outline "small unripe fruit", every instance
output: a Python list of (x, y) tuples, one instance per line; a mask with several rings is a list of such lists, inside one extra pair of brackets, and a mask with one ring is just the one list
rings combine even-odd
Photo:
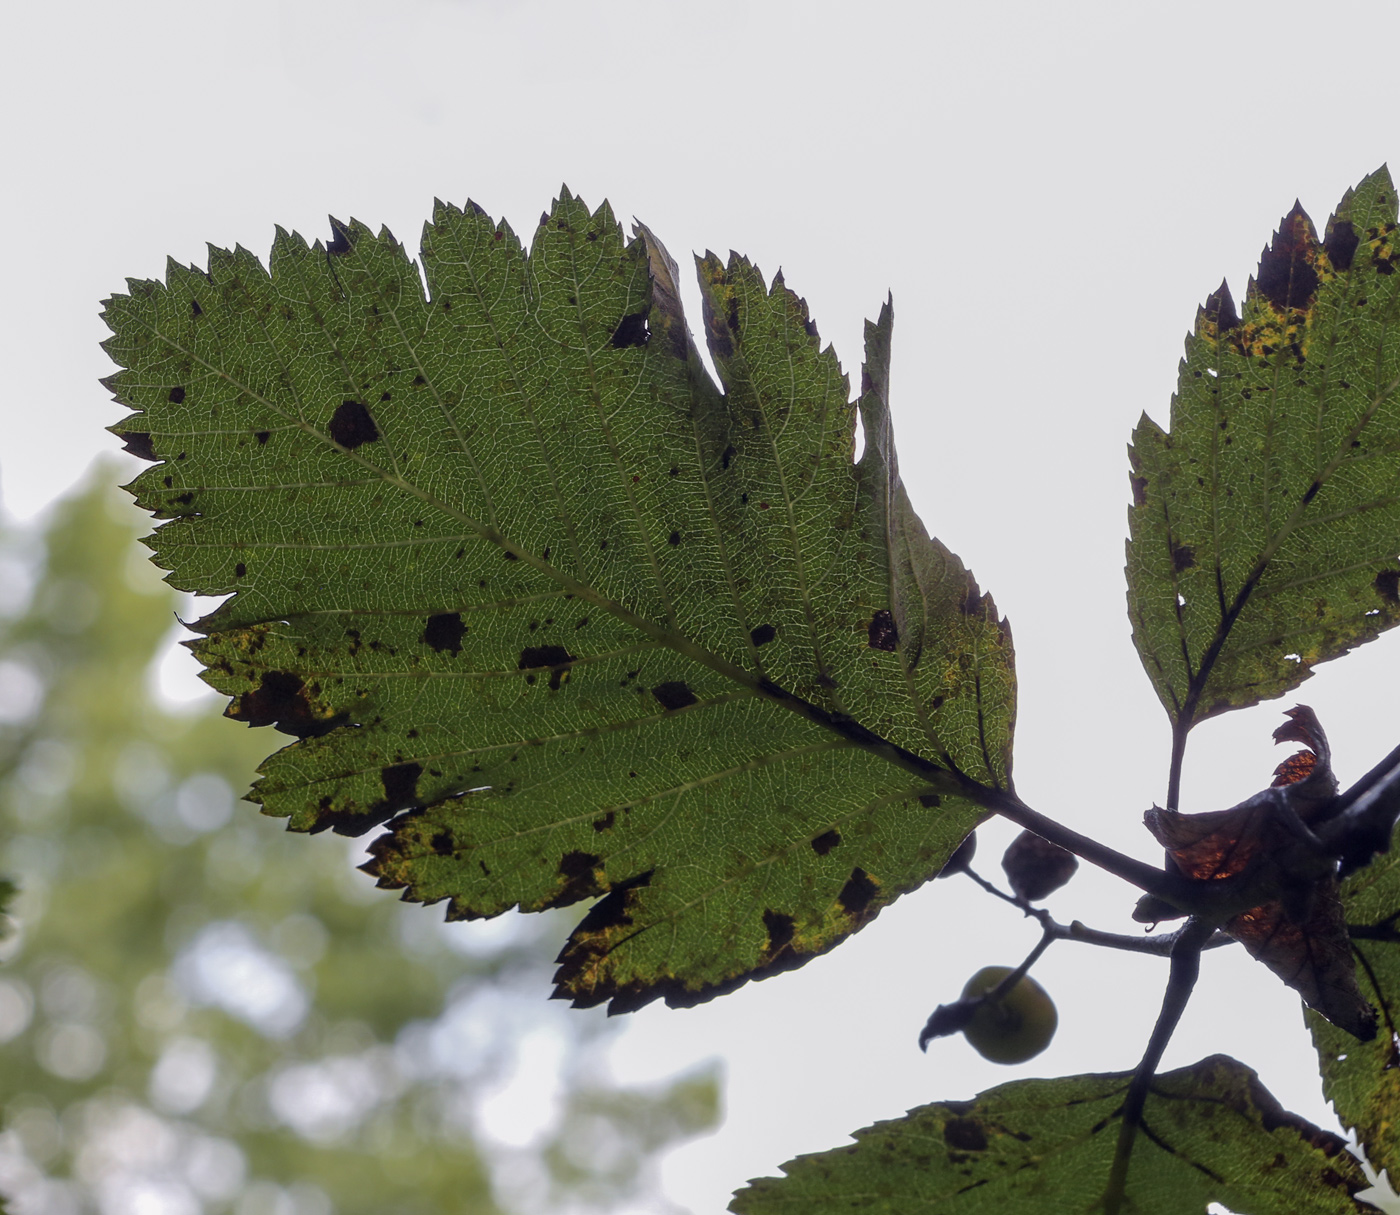
[[(1058, 1021), (1055, 1005), (1043, 988), (1031, 978), (1025, 976), (1000, 1000), (987, 1000), (980, 1005), (963, 1030), (965, 1037), (984, 1058), (1003, 1064), (1014, 1064), (1027, 1061), (1042, 1052), (1053, 1038)], [(968, 982), (962, 992), (963, 999), (975, 998), (992, 990), (1013, 972), (1014, 968), (990, 965), (977, 972)]]
[(1078, 860), (1072, 853), (1028, 830), (1023, 830), (1007, 849), (1002, 860), (1002, 866), (1017, 897), (1027, 902), (1038, 902), (1063, 886), (1073, 877), (1078, 867)]

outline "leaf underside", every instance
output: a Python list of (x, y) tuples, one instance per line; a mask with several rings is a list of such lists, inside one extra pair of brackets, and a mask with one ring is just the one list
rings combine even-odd
[[(897, 1215), (926, 1210), (972, 1215), (1012, 1212), (1090, 1213), (1099, 1202), (1114, 1152), (1127, 1075), (1088, 1075), (1058, 1079), (1015, 1081), (987, 1091), (972, 1101), (924, 1105), (904, 1117), (855, 1132), (856, 1145), (800, 1157), (782, 1167), (787, 1177), (758, 1179), (737, 1193), (729, 1209), (742, 1215), (802, 1212), (806, 1215), (856, 1211)], [(1129, 1175), (1127, 1208), (1137, 1215), (1179, 1215), (1218, 1202), (1245, 1215), (1318, 1215), (1363, 1210), (1351, 1197), (1368, 1184), (1342, 1139), (1284, 1111), (1251, 1070), (1229, 1057), (1216, 1056), (1155, 1078)]]
[[(252, 798), (296, 830), (360, 834), (387, 822), (366, 868), (410, 899), (449, 902), (453, 919), (554, 907), (601, 895), (562, 953), (557, 995), (622, 1011), (658, 997), (687, 1005), (825, 951), (938, 870), (983, 812), (966, 793), (1008, 786), (1015, 683), (1009, 630), (958, 559), (923, 530), (900, 483), (886, 404), (891, 308), (867, 329), (866, 373), (858, 402), (798, 297), (740, 257), (698, 259), (709, 345), (725, 391), (707, 377), (679, 306), (675, 265), (645, 227), (628, 243), (605, 204), (594, 214), (565, 190), (525, 248), (508, 225), (440, 203), (422, 238), (422, 273), (388, 232), (337, 223), (329, 247), (279, 230), (268, 270), (245, 250), (211, 250), (208, 273), (171, 264), (164, 283), (136, 281), (106, 304), (116, 399), (137, 411), (113, 428), (137, 454), (160, 461), (131, 484), (141, 505), (169, 521), (148, 541), (176, 587), (230, 598), (200, 623), (193, 647), (234, 718), (300, 736), (264, 764)], [(857, 406), (866, 432), (863, 457), (853, 461)]]
[(1179, 731), (1217, 713), (1280, 695), (1307, 679), (1314, 665), (1340, 655), (1400, 621), (1400, 374), (1400, 286), (1396, 194), (1384, 168), (1347, 193), (1319, 242), (1310, 220), (1297, 206), (1283, 221), (1250, 284), (1239, 316), (1224, 283), (1199, 311), (1180, 369), (1167, 432), (1143, 415), (1130, 448), (1133, 493), (1127, 566), (1129, 609), (1137, 652)]

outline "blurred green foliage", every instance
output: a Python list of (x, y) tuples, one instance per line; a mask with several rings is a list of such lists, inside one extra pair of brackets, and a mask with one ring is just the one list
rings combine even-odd
[(162, 706), (151, 675), (179, 603), (136, 543), (138, 512), (100, 487), (113, 481), (110, 468), (57, 508), (42, 540), (28, 538), (32, 592), (20, 606), (25, 537), (11, 536), (4, 551), (11, 609), (0, 628), (0, 869), (18, 884), (9, 935), (0, 943), (0, 1188), (15, 1215), (87, 1211), (137, 1215), (292, 1215), (665, 1209), (648, 1163), (657, 1151), (715, 1125), (717, 1080), (707, 1071), (649, 1090), (621, 1090), (609, 1080), (601, 1057), (607, 1034), (599, 1017), (545, 1003), (535, 994), (573, 919), (509, 915), (489, 924), (445, 924), (429, 910), (404, 906), (354, 870), (363, 845), (313, 847), (240, 802), (269, 737), (225, 719), (207, 702), (186, 711)]

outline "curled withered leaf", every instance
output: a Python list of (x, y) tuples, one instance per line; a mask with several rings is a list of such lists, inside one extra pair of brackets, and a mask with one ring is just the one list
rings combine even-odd
[(1023, 830), (1006, 850), (1001, 863), (1016, 896), (1028, 902), (1035, 902), (1043, 899), (1066, 884), (1078, 869), (1078, 860), (1074, 854), (1028, 830)]
[(1299, 741), (1310, 747), (1279, 766), (1272, 786), (1227, 810), (1188, 815), (1156, 807), (1147, 812), (1144, 822), (1185, 876), (1201, 881), (1220, 880), (1248, 873), (1262, 874), (1272, 867), (1282, 891), (1279, 897), (1234, 916), (1223, 927), (1255, 957), (1301, 994), (1308, 1005), (1356, 1037), (1368, 1041), (1376, 1032), (1376, 1013), (1361, 995), (1334, 870), (1321, 877), (1290, 873), (1281, 867), (1278, 860), (1297, 845), (1301, 825), (1308, 827), (1322, 820), (1337, 788), (1325, 734), (1311, 709), (1300, 705), (1287, 713), (1289, 720), (1274, 733), (1275, 742)]

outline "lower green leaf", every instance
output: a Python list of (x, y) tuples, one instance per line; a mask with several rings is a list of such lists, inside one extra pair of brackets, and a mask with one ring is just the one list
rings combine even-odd
[[(797, 1158), (782, 1167), (787, 1177), (758, 1179), (737, 1193), (729, 1209), (739, 1215), (767, 1215), (799, 1211), (806, 1215), (856, 1211), (895, 1215), (932, 1210), (958, 1215), (1093, 1212), (1101, 1198), (1113, 1156), (1128, 1073), (1013, 1082), (990, 1089), (971, 1101), (931, 1104), (855, 1133), (855, 1145)], [(1129, 1209), (1137, 1215), (1184, 1215), (1218, 1201), (1241, 1215), (1306, 1215), (1359, 1210), (1353, 1196), (1369, 1184), (1342, 1139), (1284, 1111), (1249, 1068), (1229, 1057), (1215, 1055), (1192, 1066), (1160, 1075), (1154, 1082), (1133, 1157), (1128, 1186)]]
[(1324, 1092), (1345, 1127), (1354, 1129), (1373, 1167), (1400, 1176), (1400, 1129), (1397, 1125), (1397, 1112), (1400, 1108), (1400, 1048), (1397, 1044), (1397, 1027), (1400, 1023), (1400, 935), (1395, 922), (1400, 919), (1400, 858), (1393, 849), (1343, 883), (1341, 892), (1362, 994), (1379, 1012), (1379, 1031), (1373, 1040), (1362, 1043), (1309, 1010), (1306, 1015), (1318, 1053)]

